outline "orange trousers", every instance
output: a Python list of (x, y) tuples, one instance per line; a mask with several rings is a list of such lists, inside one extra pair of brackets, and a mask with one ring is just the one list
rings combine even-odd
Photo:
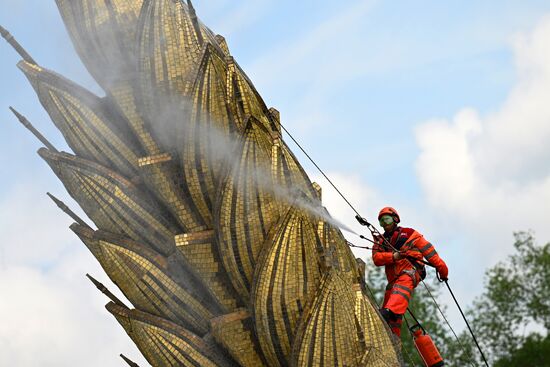
[(388, 321), (390, 328), (395, 335), (400, 336), (403, 317), (408, 307), (409, 302), (412, 296), (414, 288), (414, 283), (412, 277), (407, 274), (403, 274), (387, 285), (384, 300), (382, 307), (384, 309), (388, 309), (394, 313), (397, 317), (389, 320)]

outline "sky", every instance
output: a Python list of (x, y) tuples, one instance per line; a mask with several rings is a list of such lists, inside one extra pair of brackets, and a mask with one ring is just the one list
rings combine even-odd
[[(450, 283), (464, 306), (483, 291), (483, 272), (513, 252), (513, 231), (532, 230), (540, 243), (550, 242), (550, 146), (550, 3), (546, 1), (375, 1), (351, 0), (347, 1), (199, 0), (193, 2), (201, 19), (216, 32), (225, 36), (231, 51), (269, 105), (280, 110), (282, 122), (309, 152), (363, 216), (375, 221), (378, 209), (389, 204), (400, 212), (403, 225), (415, 228), (433, 243), (450, 268)], [(4, 41), (0, 42), (0, 308), (0, 365), (25, 366), (121, 366), (117, 354), (123, 352), (142, 365), (147, 365), (114, 319), (102, 308), (107, 301), (83, 276), (89, 272), (106, 284), (111, 284), (94, 259), (67, 227), (72, 223), (44, 194), (51, 191), (77, 211), (77, 206), (36, 152), (41, 145), (15, 121), (7, 106), (17, 107), (59, 149), (69, 150), (42, 108), (27, 81), (15, 66), (20, 57)], [(69, 40), (53, 0), (0, 0), (0, 24), (7, 28), (41, 65), (56, 71), (101, 95), (101, 91), (78, 59)], [(366, 232), (355, 223), (352, 211), (290, 141), (289, 143), (312, 178), (323, 186), (323, 202), (335, 218), (361, 233)], [(440, 300), (448, 305), (451, 321), (458, 330), (464, 326), (444, 290)], [(356, 255), (369, 262), (370, 253), (357, 251)], [(360, 244), (358, 237), (349, 234), (347, 239)]]

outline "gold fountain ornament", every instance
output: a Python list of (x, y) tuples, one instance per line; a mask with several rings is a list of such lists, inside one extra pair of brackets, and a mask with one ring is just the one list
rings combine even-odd
[(266, 105), (254, 85), (232, 57), (225, 39), (200, 22), (190, 1), (166, 0), (55, 0), (79, 57), (106, 94), (102, 98), (56, 73), (42, 67), (1, 27), (1, 33), (24, 59), (18, 64), (37, 94), (40, 101), (73, 152), (59, 152), (16, 110), (18, 118), (46, 145), (38, 151), (96, 227), (92, 228), (52, 195), (57, 204), (76, 221), (71, 227), (134, 307), (128, 307), (93, 278), (89, 277), (113, 301), (105, 306), (125, 330), (152, 366), (248, 367), (317, 366), (368, 367), (399, 366), (401, 358), (388, 329), (371, 300), (365, 295), (364, 264), (354, 257), (343, 236), (321, 204), (321, 188), (311, 181), (282, 137), (279, 111)]

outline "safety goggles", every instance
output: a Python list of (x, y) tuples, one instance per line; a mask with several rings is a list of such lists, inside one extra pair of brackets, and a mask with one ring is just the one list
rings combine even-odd
[(380, 226), (384, 227), (388, 225), (390, 225), (394, 223), (394, 220), (392, 216), (390, 215), (383, 215), (383, 216), (379, 218), (379, 222)]

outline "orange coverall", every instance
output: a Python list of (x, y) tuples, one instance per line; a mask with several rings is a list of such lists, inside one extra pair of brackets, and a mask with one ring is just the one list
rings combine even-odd
[[(416, 268), (410, 260), (405, 258), (395, 261), (393, 255), (394, 249), (386, 247), (382, 238), (378, 238), (372, 252), (373, 261), (376, 266), (385, 266), (385, 271), (388, 282), (386, 289), (382, 310), (387, 309), (391, 311), (394, 315), (387, 320), (392, 332), (398, 336), (401, 334), (401, 327), (403, 315), (406, 311), (414, 289), (418, 284), (422, 278), (420, 273), (425, 272), (424, 266), (420, 263), (416, 263)], [(438, 255), (433, 245), (426, 240), (420, 233), (411, 228), (405, 228), (397, 227), (394, 231), (389, 234), (384, 234), (384, 236), (392, 245), (396, 249), (401, 252), (407, 252), (407, 256), (412, 256), (418, 259), (425, 258), (429, 263), (435, 267), (443, 278), (447, 278), (448, 272), (446, 264)]]

